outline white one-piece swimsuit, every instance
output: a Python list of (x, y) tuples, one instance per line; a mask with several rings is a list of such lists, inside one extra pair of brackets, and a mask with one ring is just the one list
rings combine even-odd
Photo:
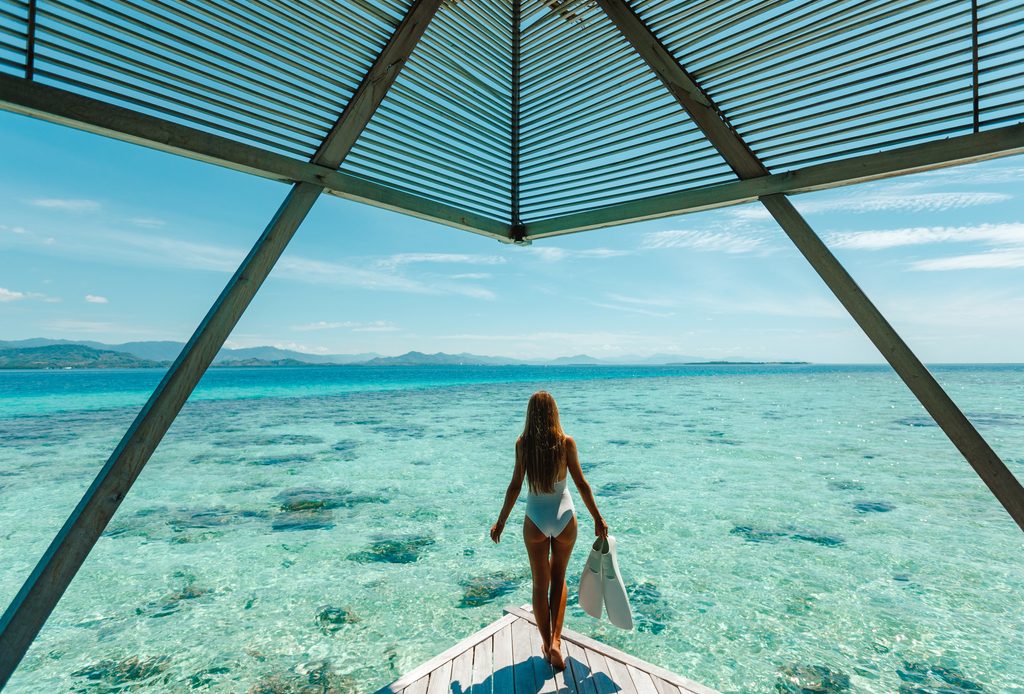
[(536, 493), (528, 491), (526, 499), (526, 515), (547, 537), (556, 537), (564, 530), (574, 515), (574, 505), (570, 494), (567, 488), (567, 477), (555, 482), (551, 493)]

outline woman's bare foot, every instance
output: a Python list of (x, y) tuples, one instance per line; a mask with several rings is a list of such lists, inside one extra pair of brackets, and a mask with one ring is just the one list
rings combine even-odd
[(547, 652), (547, 659), (551, 664), (554, 669), (559, 671), (564, 670), (566, 666), (560, 651), (560, 643), (553, 643)]
[(550, 651), (549, 647), (543, 644), (541, 646), (541, 652), (543, 659), (547, 662), (551, 663)]

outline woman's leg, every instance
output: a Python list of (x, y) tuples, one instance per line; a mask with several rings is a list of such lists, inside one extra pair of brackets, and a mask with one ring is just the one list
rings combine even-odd
[(566, 571), (568, 562), (577, 537), (577, 525), (575, 515), (560, 535), (551, 539), (550, 582), (550, 594), (549, 603), (551, 611), (551, 629), (552, 637), (549, 650), (552, 665), (559, 669), (564, 669), (564, 663), (560, 650), (561, 643), (560, 639), (563, 625), (567, 598)]
[(544, 650), (546, 654), (551, 645), (551, 625), (549, 615), (548, 593), (551, 580), (551, 565), (549, 560), (550, 540), (527, 516), (524, 522), (523, 536), (529, 558), (533, 581), (532, 605), (534, 613), (541, 636)]

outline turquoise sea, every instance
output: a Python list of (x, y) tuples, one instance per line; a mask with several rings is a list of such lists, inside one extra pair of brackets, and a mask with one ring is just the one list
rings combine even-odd
[[(530, 393), (543, 387), (555, 394), (603, 513), (619, 541), (619, 559), (632, 597), (638, 629), (627, 633), (582, 614), (571, 586), (568, 626), (724, 692), (1024, 692), (1024, 536), (893, 373), (881, 366), (717, 365), (665, 367), (338, 367), (219, 369), (209, 372), (155, 454), (8, 686), (10, 694), (77, 692), (370, 692), (529, 598), (528, 568), (519, 533), (523, 503), (518, 504), (500, 546), (487, 539), (512, 468), (512, 451)], [(11, 599), (161, 376), (159, 370), (0, 372), (0, 603)], [(1024, 477), (1024, 366), (935, 366), (932, 370), (1019, 477)], [(576, 581), (593, 530), (584, 516), (569, 583)]]

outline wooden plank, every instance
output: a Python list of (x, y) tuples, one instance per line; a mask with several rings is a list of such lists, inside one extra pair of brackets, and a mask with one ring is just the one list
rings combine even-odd
[(534, 666), (530, 659), (534, 655), (531, 638), (530, 631), (535, 628), (532, 623), (522, 619), (517, 619), (512, 625), (512, 640), (514, 691), (518, 694), (536, 694), (539, 690), (539, 684), (534, 670)]
[(532, 626), (529, 630), (531, 641), (531, 648), (533, 655), (531, 658), (534, 668), (534, 674), (539, 686), (538, 694), (552, 694), (561, 688), (556, 681), (556, 674), (550, 664), (542, 658), (542, 640), (538, 629)]
[(613, 680), (622, 694), (639, 694), (636, 688), (626, 664), (611, 657), (606, 657), (607, 666)]
[(681, 694), (682, 691), (675, 685), (659, 677), (654, 676), (653, 678), (655, 686), (659, 694)]
[(1024, 153), (1024, 125), (1010, 125), (983, 132), (941, 139), (863, 155), (854, 156), (783, 172), (726, 183), (689, 189), (530, 222), (525, 227), (525, 239), (533, 240), (618, 225), (753, 202), (762, 196), (781, 193), (795, 194), (822, 190)]
[[(494, 694), (506, 694), (514, 691), (514, 677), (513, 673), (514, 663), (512, 639), (512, 627), (510, 622), (508, 626), (495, 633), (493, 639), (493, 649), (492, 678)], [(505, 615), (514, 622), (518, 617), (514, 615)]]
[(596, 694), (593, 683), (589, 678), (589, 666), (583, 649), (568, 641), (563, 641), (563, 654), (567, 667), (563, 673), (565, 688), (572, 694)]
[[(675, 684), (685, 690), (697, 692), (701, 694), (720, 694), (714, 690), (694, 681), (605, 644), (579, 633), (568, 629), (563, 629), (563, 642), (568, 641), (587, 649), (588, 655), (593, 652), (610, 656), (626, 664), (631, 664), (655, 676), (660, 677)], [(505, 608), (506, 613), (520, 617), (525, 620), (535, 623), (532, 613), (516, 606), (509, 606)]]
[(378, 690), (377, 694), (385, 694), (389, 692), (397, 692), (429, 673), (445, 662), (453, 660), (464, 651), (473, 648), (478, 644), (510, 626), (518, 617), (510, 614), (504, 616), (434, 657), (423, 663), (407, 673), (394, 682)]
[[(760, 200), (834, 294), (1023, 531), (1024, 529), (1024, 488), (859, 287), (814, 232), (784, 194), (762, 195)], [(727, 121), (706, 93), (624, 0), (595, 0), (663, 83), (740, 179), (766, 177), (770, 172)]]
[(511, 242), (509, 224), (310, 162), (284, 155), (62, 89), (0, 74), (0, 109), (36, 118), (270, 179), (290, 183), (303, 181), (323, 186), (330, 195), (365, 203), (480, 234), (505, 242)]
[[(458, 694), (471, 691), (472, 687), (473, 673), (474, 647), (466, 650), (453, 660), (450, 678), (451, 692)], [(448, 694), (447, 689), (445, 694)]]
[(402, 694), (426, 694), (428, 685), (429, 675), (424, 675), (424, 676), (415, 681), (403, 690), (401, 690)]
[(449, 694), (453, 661), (447, 661), (432, 671), (429, 676), (429, 681), (427, 690), (427, 694)]
[(590, 649), (585, 649), (590, 669), (590, 677), (594, 683), (595, 691), (599, 694), (613, 694), (619, 691), (619, 687), (615, 682), (614, 674), (610, 671), (607, 660), (601, 652)]
[(633, 665), (625, 665), (628, 671), (638, 694), (659, 694), (651, 675), (645, 671), (640, 669)]
[(472, 694), (493, 694), (493, 663), (492, 654), (494, 639), (491, 637), (474, 646), (471, 688)]

